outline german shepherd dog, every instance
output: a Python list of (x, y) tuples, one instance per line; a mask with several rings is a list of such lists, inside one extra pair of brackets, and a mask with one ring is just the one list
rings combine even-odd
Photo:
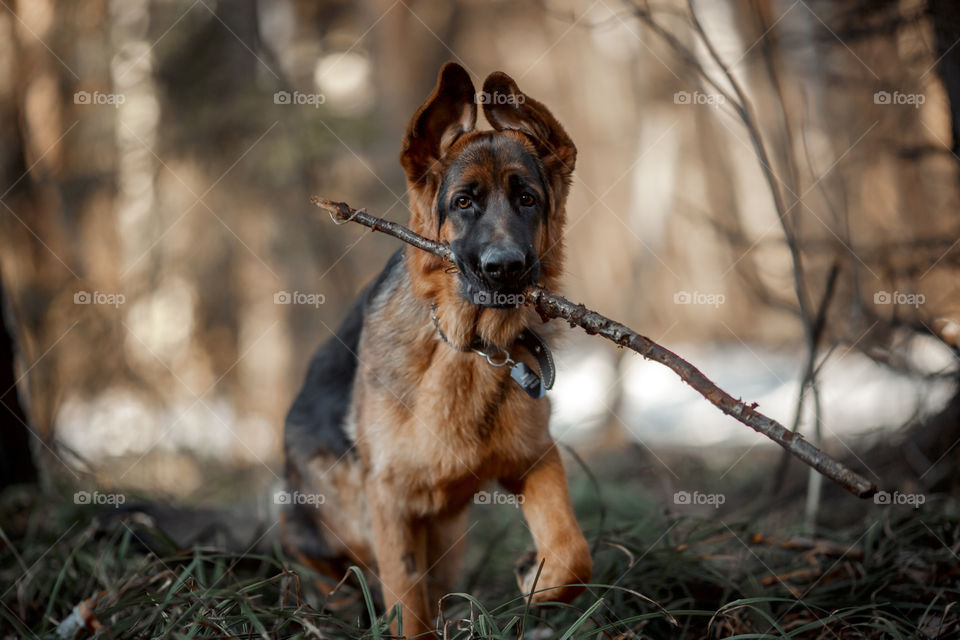
[[(522, 305), (522, 290), (532, 283), (555, 289), (561, 270), (565, 206), (577, 149), (547, 107), (521, 92), (512, 78), (501, 72), (490, 74), (478, 95), (465, 69), (450, 62), (441, 69), (435, 89), (410, 120), (400, 155), (410, 193), (411, 228), (419, 234), (448, 244), (456, 256), (454, 269), (433, 255), (406, 245), (391, 258), (380, 275), (362, 292), (339, 330), (313, 355), (305, 381), (287, 417), (285, 429), (286, 479), (294, 498), (283, 513), (284, 541), (299, 559), (319, 571), (339, 578), (350, 563), (377, 574), (386, 607), (402, 604), (402, 632), (409, 637), (432, 629), (438, 598), (454, 585), (466, 536), (468, 504), (485, 483), (496, 481), (520, 503), (537, 551), (517, 567), (520, 590), (529, 594), (542, 561), (533, 602), (568, 601), (580, 593), (593, 572), (590, 551), (572, 510), (564, 468), (548, 429), (549, 403), (516, 369), (553, 365), (542, 358), (549, 350), (531, 328), (541, 322), (534, 311)], [(475, 130), (478, 102), (493, 130)]]

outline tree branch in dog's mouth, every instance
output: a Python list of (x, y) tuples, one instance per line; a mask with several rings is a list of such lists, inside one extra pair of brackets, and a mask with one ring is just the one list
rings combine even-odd
[[(872, 496), (878, 490), (874, 484), (777, 422), (756, 411), (756, 403), (749, 404), (734, 398), (715, 384), (693, 365), (671, 351), (625, 326), (585, 307), (537, 286), (531, 286), (523, 291), (526, 302), (534, 307), (544, 321), (554, 318), (562, 319), (592, 335), (599, 335), (622, 347), (629, 348), (646, 358), (660, 363), (671, 369), (685, 382), (724, 413), (766, 436), (805, 463), (862, 499)], [(435, 255), (453, 264), (455, 256), (449, 246), (425, 238), (400, 224), (371, 215), (362, 210), (357, 210), (342, 202), (336, 202), (315, 196), (311, 200), (317, 206), (327, 211), (337, 224), (352, 221), (395, 237), (417, 248)]]

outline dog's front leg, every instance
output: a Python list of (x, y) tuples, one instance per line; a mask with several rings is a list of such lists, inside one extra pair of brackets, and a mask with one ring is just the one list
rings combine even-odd
[[(403, 635), (411, 637), (432, 629), (427, 603), (426, 560), (426, 529), (424, 524), (398, 508), (402, 501), (380, 483), (371, 483), (366, 490), (371, 511), (372, 537), (384, 602), (389, 613), (397, 602), (402, 606)], [(391, 627), (392, 633), (399, 633), (396, 620)]]
[(556, 600), (568, 602), (583, 591), (583, 587), (550, 588), (573, 583), (589, 583), (593, 566), (588, 545), (573, 513), (565, 472), (555, 444), (550, 449), (522, 478), (503, 480), (504, 486), (518, 495), (525, 518), (532, 533), (537, 552), (535, 562), (527, 562), (517, 568), (517, 580), (522, 592), (526, 594), (531, 591), (540, 562), (543, 561), (543, 569), (537, 582), (533, 602)]

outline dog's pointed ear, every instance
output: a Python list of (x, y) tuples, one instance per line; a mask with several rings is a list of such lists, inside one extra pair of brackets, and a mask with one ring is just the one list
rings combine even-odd
[(457, 138), (475, 128), (477, 111), (474, 86), (466, 70), (456, 63), (448, 62), (441, 69), (434, 90), (412, 118), (408, 126), (404, 140), (400, 158), (410, 184), (420, 183), (431, 169), (450, 147)]
[(575, 166), (577, 150), (571, 139), (551, 112), (541, 103), (523, 93), (512, 78), (503, 72), (495, 72), (486, 77), (480, 97), (486, 118), (495, 129), (500, 130), (508, 129), (520, 131), (533, 139), (548, 170), (555, 171), (569, 181)]

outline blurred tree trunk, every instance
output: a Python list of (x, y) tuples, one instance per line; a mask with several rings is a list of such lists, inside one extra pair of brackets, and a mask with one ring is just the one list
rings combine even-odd
[(952, 131), (951, 149), (955, 156), (960, 152), (960, 47), (956, 46), (960, 37), (960, 5), (954, 0), (929, 0), (929, 6), (936, 42), (936, 53), (939, 60), (937, 67), (949, 100)]
[[(105, 358), (103, 344), (117, 344), (116, 322), (98, 305), (76, 305), (76, 294), (105, 288), (97, 276), (112, 259), (112, 216), (110, 203), (115, 172), (112, 133), (116, 109), (77, 103), (74, 93), (85, 88), (108, 87), (109, 54), (89, 42), (106, 42), (109, 29), (106, 2), (77, 4), (55, 0), (32, 0), (34, 11), (26, 11), (23, 3), (13, 5), (0, 22), (0, 37), (8, 40), (6, 67), (13, 72), (0, 75), (0, 126), (4, 132), (0, 146), (0, 234), (7, 335), (15, 358), (25, 371), (18, 381), (20, 409), (29, 415), (29, 430), (44, 446), (34, 447), (40, 478), (65, 469), (56, 451), (54, 424), (59, 405), (70, 390), (97, 388), (117, 367), (115, 358)], [(99, 252), (83, 254), (78, 248), (84, 239), (95, 239)], [(73, 29), (42, 20), (44, 15), (60, 15)], [(27, 463), (26, 454), (5, 451), (4, 459)], [(78, 46), (88, 54), (85, 67), (75, 61)], [(98, 366), (90, 369), (86, 363), (96, 359)], [(4, 354), (0, 367), (9, 367)]]
[[(56, 170), (59, 148), (43, 153), (60, 134), (54, 130), (61, 124), (57, 114), (49, 111), (57, 82), (57, 73), (50, 63), (52, 56), (39, 52), (43, 45), (25, 29), (17, 29), (15, 15), (7, 14), (0, 27), (9, 43), (7, 67), (16, 72), (4, 75), (0, 83), (0, 128), (5, 133), (0, 139), (0, 234), (3, 244), (0, 253), (0, 313), (0, 405), (0, 484), (36, 481), (42, 460), (33, 460), (30, 442), (32, 436), (48, 442), (52, 437), (52, 386), (57, 357), (39, 358), (47, 336), (55, 331), (46, 317), (50, 304), (70, 275), (60, 267), (55, 256), (67, 257), (57, 225), (50, 218), (42, 187), (38, 187), (35, 174), (46, 175)], [(44, 113), (45, 129), (38, 132), (30, 126), (36, 121), (27, 110), (27, 93), (34, 88), (32, 105)], [(27, 373), (17, 377), (17, 359), (22, 362), (37, 362)]]
[[(3, 267), (0, 263), (0, 406), (0, 487), (18, 483), (36, 482), (37, 470), (32, 458), (28, 420), (18, 394), (15, 357), (18, 350), (14, 341), (16, 333), (5, 285), (2, 277)], [(6, 133), (0, 140), (0, 200), (6, 197), (8, 191), (13, 191), (17, 180), (25, 171), (21, 136), (18, 129), (18, 110), (11, 81), (2, 81), (4, 98), (0, 98), (0, 126)], [(5, 202), (0, 208), (0, 220), (7, 223), (14, 222)], [(12, 28), (8, 18), (1, 25), (5, 32), (2, 37), (12, 37)], [(0, 231), (7, 227), (0, 223)]]
[(0, 487), (24, 483), (34, 483), (38, 480), (37, 469), (33, 461), (30, 443), (30, 430), (26, 414), (21, 405), (17, 387), (15, 356), (17, 350), (14, 341), (15, 332), (12, 323), (12, 314), (8, 313), (7, 302), (3, 284), (0, 277), (0, 312), (2, 316), (0, 323), (0, 404), (4, 409), (0, 414)]

